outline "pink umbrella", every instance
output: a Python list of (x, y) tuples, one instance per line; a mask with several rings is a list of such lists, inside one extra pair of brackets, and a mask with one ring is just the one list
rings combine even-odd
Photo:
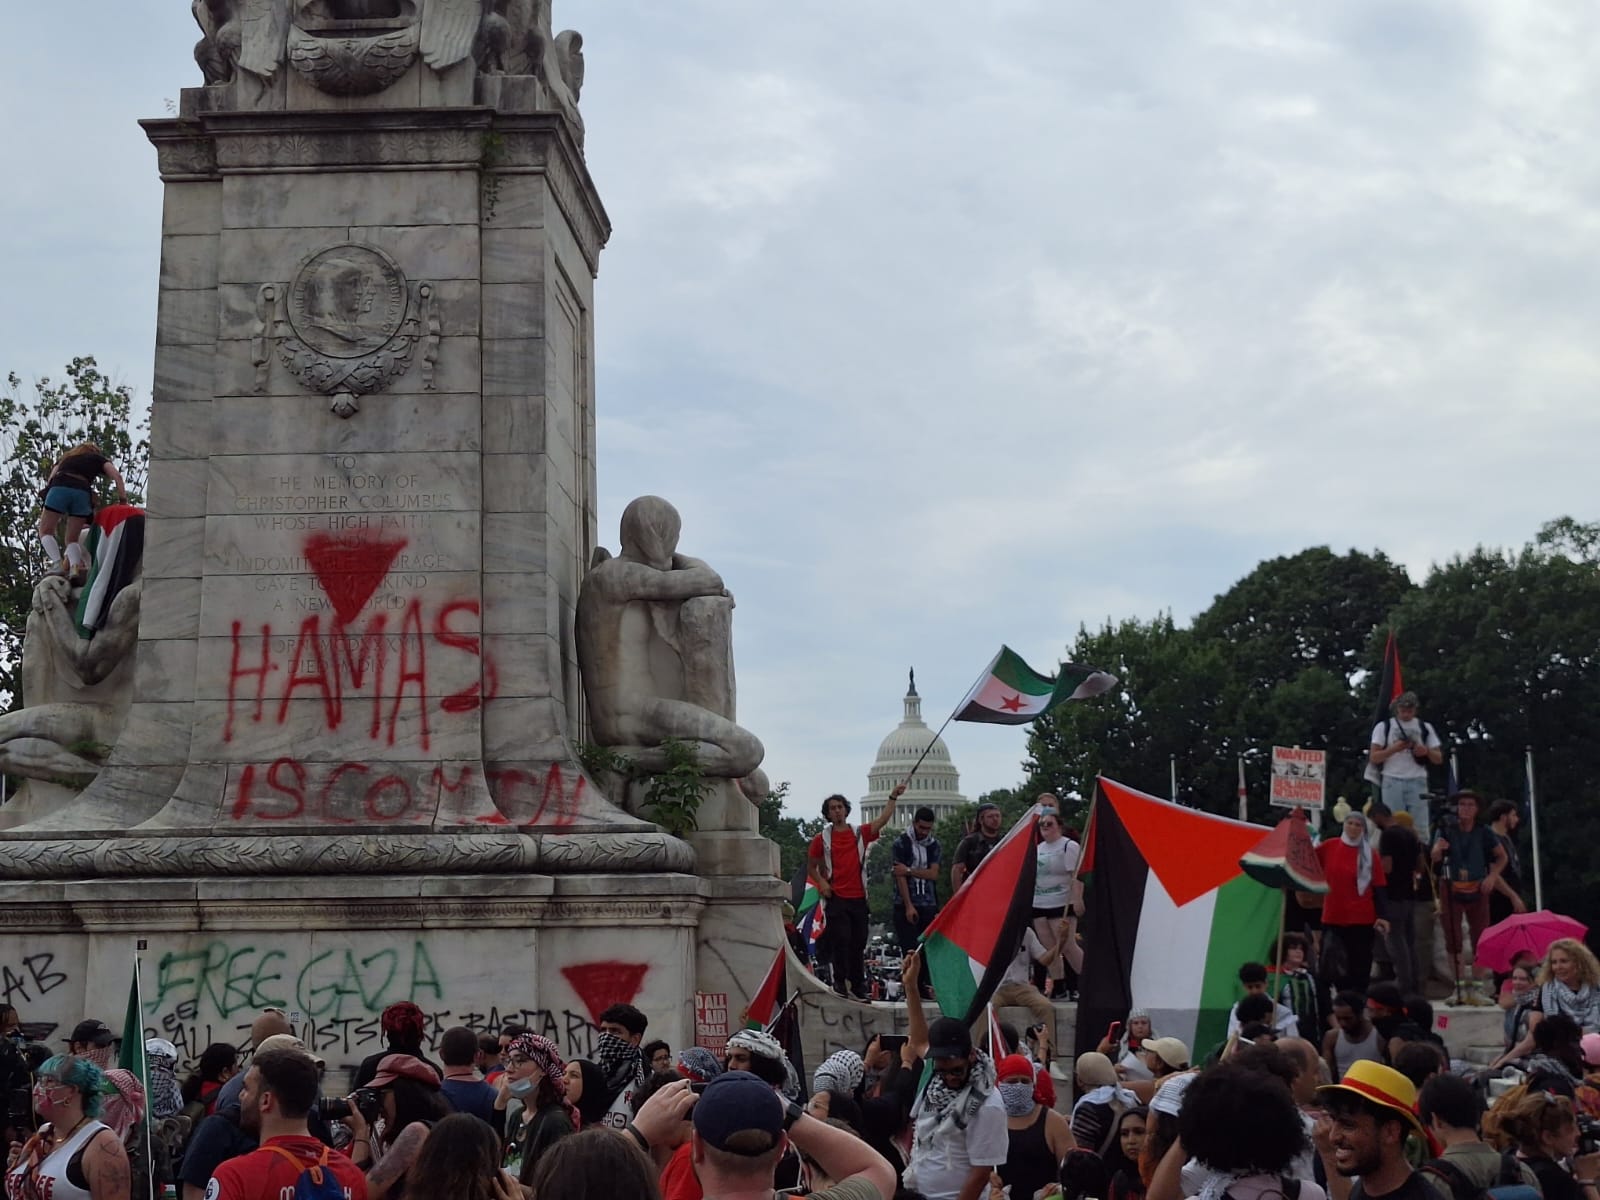
[(1517, 954), (1527, 952), (1542, 960), (1552, 942), (1562, 938), (1584, 939), (1589, 927), (1574, 919), (1545, 909), (1513, 915), (1485, 929), (1476, 948), (1475, 958), (1477, 965), (1499, 971), (1509, 971)]

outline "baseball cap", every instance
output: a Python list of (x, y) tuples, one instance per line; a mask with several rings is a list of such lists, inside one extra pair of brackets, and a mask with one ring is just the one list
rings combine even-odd
[(1318, 1093), (1341, 1091), (1352, 1094), (1369, 1103), (1393, 1110), (1403, 1115), (1421, 1136), (1426, 1134), (1416, 1113), (1416, 1088), (1406, 1076), (1390, 1067), (1368, 1060), (1356, 1060), (1345, 1073), (1340, 1083), (1318, 1086)]
[(440, 1087), (440, 1078), (433, 1068), (414, 1056), (396, 1053), (387, 1055), (379, 1061), (376, 1073), (368, 1085), (372, 1088), (382, 1088), (400, 1079), (409, 1079), (436, 1088)]
[(1180, 1040), (1174, 1037), (1160, 1037), (1145, 1040), (1140, 1043), (1140, 1049), (1149, 1051), (1157, 1055), (1168, 1067), (1183, 1068), (1189, 1066), (1190, 1049)]
[(985, 811), (990, 810), (1000, 811), (999, 805), (993, 802), (982, 802), (977, 806), (976, 815), (981, 816)]
[[(301, 1039), (291, 1034), (275, 1034), (264, 1039), (255, 1049), (255, 1053), (277, 1050), (293, 1050), (309, 1056), (319, 1067), (326, 1067), (326, 1060), (312, 1052)], [(389, 1057), (407, 1057), (398, 1055)]]
[(86, 1019), (76, 1025), (68, 1039), (69, 1043), (77, 1042), (90, 1044), (96, 1047), (106, 1047), (116, 1040), (115, 1036), (102, 1020)]
[(928, 1057), (932, 1059), (964, 1057), (972, 1051), (972, 1042), (969, 1028), (961, 1020), (951, 1017), (940, 1017), (930, 1024), (928, 1032), (929, 1048)]
[(769, 1152), (779, 1144), (784, 1130), (785, 1106), (771, 1086), (750, 1072), (731, 1070), (723, 1073), (706, 1084), (691, 1113), (695, 1133), (708, 1145), (717, 1150), (753, 1157)]

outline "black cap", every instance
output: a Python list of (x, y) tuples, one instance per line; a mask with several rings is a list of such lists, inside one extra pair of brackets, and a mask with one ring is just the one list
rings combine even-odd
[(92, 1019), (85, 1019), (75, 1026), (69, 1039), (69, 1043), (88, 1043), (96, 1047), (109, 1046), (117, 1038), (103, 1021)]
[(964, 1057), (971, 1053), (972, 1043), (970, 1031), (964, 1023), (953, 1017), (940, 1017), (931, 1024), (928, 1031), (929, 1045), (929, 1058), (934, 1059)]

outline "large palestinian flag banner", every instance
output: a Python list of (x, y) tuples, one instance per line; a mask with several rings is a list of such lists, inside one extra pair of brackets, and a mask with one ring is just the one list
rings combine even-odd
[(90, 638), (107, 624), (113, 600), (138, 575), (144, 547), (144, 509), (132, 505), (120, 504), (98, 508), (88, 530), (89, 575), (81, 591), (75, 617), (79, 632), (84, 638)]
[(1037, 869), (1037, 808), (1030, 809), (982, 861), (931, 923), (921, 939), (925, 967), (942, 1015), (957, 1017), (970, 1026), (984, 1010), (1011, 961), (1016, 957), (1030, 916)]
[(1093, 1050), (1113, 1021), (1124, 1021), (1131, 1007), (1148, 1009), (1156, 1033), (1182, 1039), (1197, 1062), (1225, 1036), (1228, 1013), (1241, 994), (1236, 971), (1246, 961), (1266, 962), (1278, 928), (1283, 893), (1254, 881), (1242, 869), (1239, 861), (1267, 835), (1264, 827), (1188, 809), (1100, 778), (1079, 870), (1086, 883), (1085, 959), (1077, 1021), (1077, 1053)]

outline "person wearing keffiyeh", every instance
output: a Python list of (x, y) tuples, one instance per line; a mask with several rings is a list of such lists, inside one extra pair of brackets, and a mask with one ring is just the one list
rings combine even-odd
[(151, 1116), (157, 1121), (180, 1115), (183, 1106), (179, 1081), (176, 1079), (177, 1049), (171, 1042), (159, 1037), (146, 1040), (145, 1048), (149, 1082), (149, 1100)]
[(1009, 1145), (1006, 1111), (996, 1084), (994, 1061), (973, 1046), (969, 1029), (958, 1019), (943, 1016), (927, 1027), (928, 1057), (933, 1066), (932, 1078), (913, 1110), (914, 1138), (910, 1160), (904, 1175), (904, 1187), (920, 1192), (931, 1200), (952, 1200), (985, 1182), (991, 1169), (1007, 1161)]
[(1344, 819), (1340, 837), (1326, 839), (1315, 849), (1329, 886), (1323, 905), (1322, 923), (1332, 945), (1325, 948), (1325, 960), (1343, 956), (1342, 968), (1334, 979), (1336, 990), (1364, 989), (1370, 981), (1374, 933), (1387, 934), (1387, 881), (1381, 861), (1374, 853), (1368, 838), (1367, 820), (1361, 813), (1352, 811)]
[(539, 1035), (530, 1033), (518, 1036), (505, 1051), (507, 1091), (523, 1105), (518, 1128), (506, 1131), (512, 1158), (520, 1163), (519, 1180), (525, 1184), (531, 1179), (534, 1165), (546, 1150), (561, 1138), (576, 1131), (580, 1124), (579, 1115), (567, 1095), (566, 1065), (555, 1043)]
[(841, 1049), (824, 1061), (815, 1071), (813, 1077), (813, 1092), (832, 1091), (853, 1094), (860, 1085), (864, 1076), (864, 1065), (861, 1056), (849, 1049)]
[(695, 1082), (705, 1083), (723, 1073), (724, 1068), (711, 1051), (702, 1047), (694, 1046), (680, 1051), (677, 1056), (677, 1070), (680, 1075)]

